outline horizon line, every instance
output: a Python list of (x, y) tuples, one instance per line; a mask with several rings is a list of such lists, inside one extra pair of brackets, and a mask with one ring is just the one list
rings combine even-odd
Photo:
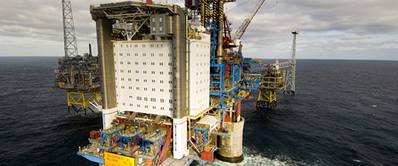
[[(398, 61), (398, 59), (370, 59), (362, 58), (364, 59), (356, 58), (321, 58), (298, 58), (295, 60), (344, 60), (361, 61)], [(45, 57), (52, 58), (60, 58), (65, 56), (1, 56), (0, 54), (0, 57), (19, 58), (17, 57), (23, 58), (21, 57), (39, 58), (47, 58)], [(255, 59), (273, 60), (289, 60), (286, 58), (279, 58), (281, 59), (275, 58), (252, 58)]]

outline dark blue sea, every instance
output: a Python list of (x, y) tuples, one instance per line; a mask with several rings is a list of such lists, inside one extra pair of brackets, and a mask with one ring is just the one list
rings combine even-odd
[[(264, 114), (255, 110), (255, 99), (243, 102), (243, 114), (246, 119), (244, 140), (245, 160), (241, 165), (335, 165), (339, 166), (352, 165), (373, 165), (377, 166), (388, 165), (394, 166), (398, 165), (398, 62), (378, 61), (348, 61), (326, 60), (299, 60), (297, 74), (297, 95), (293, 97), (282, 96), (278, 109), (270, 113)], [(64, 92), (54, 88), (54, 76), (53, 72), (57, 64), (57, 58), (51, 57), (0, 57), (0, 165), (10, 166), (35, 165), (75, 165), (84, 166), (95, 165), (76, 155), (79, 146), (86, 145), (89, 131), (101, 128), (101, 118), (91, 118), (77, 117), (68, 113), (65, 106), (66, 98)], [(223, 165), (226, 163), (217, 163)]]

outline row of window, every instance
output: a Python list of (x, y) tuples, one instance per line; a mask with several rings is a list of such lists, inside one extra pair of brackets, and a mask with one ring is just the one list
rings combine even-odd
[[(162, 23), (163, 21), (163, 17), (159, 17), (159, 22)], [(156, 18), (154, 16), (152, 19), (153, 24), (154, 23), (156, 22)]]
[[(133, 55), (137, 57), (142, 55), (143, 57), (147, 57), (145, 56), (150, 55), (151, 57), (155, 57), (155, 53), (151, 53), (149, 54), (145, 53), (139, 54), (141, 53), (133, 53), (135, 54)], [(128, 57), (132, 56), (132, 53), (128, 53), (122, 54), (124, 53), (119, 53), (119, 56), (122, 57), (125, 55)], [(158, 55), (159, 57), (163, 57), (164, 55), (164, 53), (159, 53)], [(168, 53), (168, 57), (171, 57), (171, 53)], [(116, 56), (116, 54), (113, 55)]]
[(197, 43), (196, 46), (196, 47), (201, 48), (210, 48), (210, 45), (208, 44), (201, 44)]
[[(146, 79), (142, 79), (142, 82), (147, 83), (148, 83), (148, 80)], [(135, 79), (135, 82), (141, 82), (141, 80), (139, 79)], [(160, 81), (158, 82), (163, 84), (165, 81), (163, 80), (158, 80)], [(152, 83), (156, 83), (158, 81), (154, 80), (151, 80)], [(168, 81), (170, 85), (171, 84), (174, 82), (171, 80)], [(132, 79), (130, 78), (127, 79), (129, 80), (127, 81), (132, 82)], [(121, 77), (121, 81), (124, 81), (126, 79), (122, 78)]]
[[(142, 87), (143, 91), (149, 91), (147, 90), (151, 89), (152, 92), (156, 92), (156, 88), (150, 88), (144, 87), (143, 89)], [(132, 86), (128, 86), (127, 88), (130, 90), (132, 90), (134, 88)], [(134, 89), (136, 90), (140, 90), (142, 89), (139, 87), (135, 87)], [(165, 90), (161, 88), (160, 90), (159, 88), (159, 92), (165, 92)], [(126, 87), (127, 86), (121, 86), (122, 89), (126, 89)], [(171, 93), (172, 93), (172, 89), (167, 90)], [(117, 85), (116, 88), (118, 87)]]
[[(148, 47), (153, 48), (162, 48), (166, 45), (162, 44), (120, 44), (120, 48), (134, 48), (132, 47), (137, 48), (139, 47), (144, 48)], [(116, 45), (113, 46), (116, 47)]]
[[(137, 108), (141, 108), (141, 104), (137, 104), (136, 106)], [(148, 105), (144, 105), (144, 107), (142, 107), (147, 109), (150, 107)], [(152, 106), (152, 109), (155, 110), (158, 108), (156, 106)], [(129, 106), (132, 107), (135, 105), (131, 103), (130, 102)], [(165, 107), (160, 107), (160, 110), (165, 110)], [(126, 103), (122, 103), (123, 107), (124, 106), (128, 105)], [(168, 109), (171, 111), (174, 109), (170, 108)]]
[[(159, 66), (163, 66), (165, 64), (163, 62), (159, 62)], [(142, 62), (142, 65), (146, 65), (149, 64), (148, 62)], [(157, 63), (153, 62), (150, 62), (150, 66), (151, 65), (153, 66)], [(137, 62), (133, 62), (136, 64), (134, 65), (138, 65), (141, 63)], [(125, 64), (130, 65), (133, 63), (129, 62), (128, 62)], [(122, 60), (120, 63), (120, 65), (123, 65), (124, 63)], [(167, 64), (170, 66), (172, 66), (172, 63), (170, 62)], [(116, 65), (116, 62), (115, 63)]]
[(210, 73), (210, 71), (205, 71), (207, 72), (196, 72), (196, 76), (197, 76), (201, 75), (206, 74), (207, 77)]
[(205, 83), (209, 83), (210, 79), (208, 79), (204, 80), (196, 81), (195, 84), (197, 85)]
[(196, 57), (210, 57), (210, 54), (196, 54)]
[[(135, 73), (138, 74), (142, 73), (143, 74), (148, 74), (148, 71), (144, 70), (141, 72), (139, 70), (135, 70)], [(155, 75), (158, 73), (155, 71), (151, 71), (150, 74)], [(158, 72), (160, 75), (164, 75), (164, 73), (165, 72), (162, 71)], [(132, 70), (127, 70), (128, 73), (132, 73)], [(168, 72), (168, 75), (172, 75), (172, 72)], [(124, 71), (124, 70), (120, 70), (123, 71), (123, 72), (120, 73), (123, 73)], [(124, 80), (124, 78), (121, 79)], [(116, 71), (115, 73), (117, 73)]]
[[(146, 101), (155, 102), (159, 101), (161, 103), (165, 103), (165, 99), (161, 98), (158, 100), (155, 98), (150, 98), (146, 97), (136, 96), (136, 100), (139, 101)], [(173, 101), (171, 100), (169, 100), (169, 102), (171, 105)], [(129, 96), (130, 99), (134, 98), (132, 97), (134, 96)]]
[(209, 63), (196, 63), (196, 66), (209, 66)]

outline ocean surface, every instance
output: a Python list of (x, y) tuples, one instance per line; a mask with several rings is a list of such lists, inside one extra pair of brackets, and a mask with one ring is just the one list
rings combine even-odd
[[(282, 96), (277, 110), (266, 114), (255, 110), (255, 99), (243, 101), (243, 114), (246, 119), (244, 138), (245, 161), (238, 165), (335, 165), (339, 166), (350, 165), (398, 165), (398, 62), (375, 61), (299, 60), (297, 71), (297, 95), (293, 97)], [(65, 105), (66, 99), (64, 92), (54, 88), (54, 76), (53, 72), (57, 65), (57, 58), (51, 57), (0, 57), (0, 166), (45, 165), (73, 165), (86, 166), (95, 165), (76, 155), (79, 146), (86, 145), (89, 131), (101, 128), (101, 118), (91, 118), (77, 117), (68, 113)], [(233, 165), (220, 162), (214, 165)]]

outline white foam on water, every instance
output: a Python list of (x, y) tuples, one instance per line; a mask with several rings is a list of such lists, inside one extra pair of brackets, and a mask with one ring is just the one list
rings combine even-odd
[(275, 159), (271, 159), (264, 156), (252, 150), (247, 149), (249, 148), (244, 147), (244, 161), (243, 161), (240, 163), (236, 164), (224, 162), (217, 160), (213, 163), (210, 165), (215, 166), (259, 166), (286, 166), (295, 165), (293, 164), (289, 164), (290, 162), (281, 161), (277, 158)]

